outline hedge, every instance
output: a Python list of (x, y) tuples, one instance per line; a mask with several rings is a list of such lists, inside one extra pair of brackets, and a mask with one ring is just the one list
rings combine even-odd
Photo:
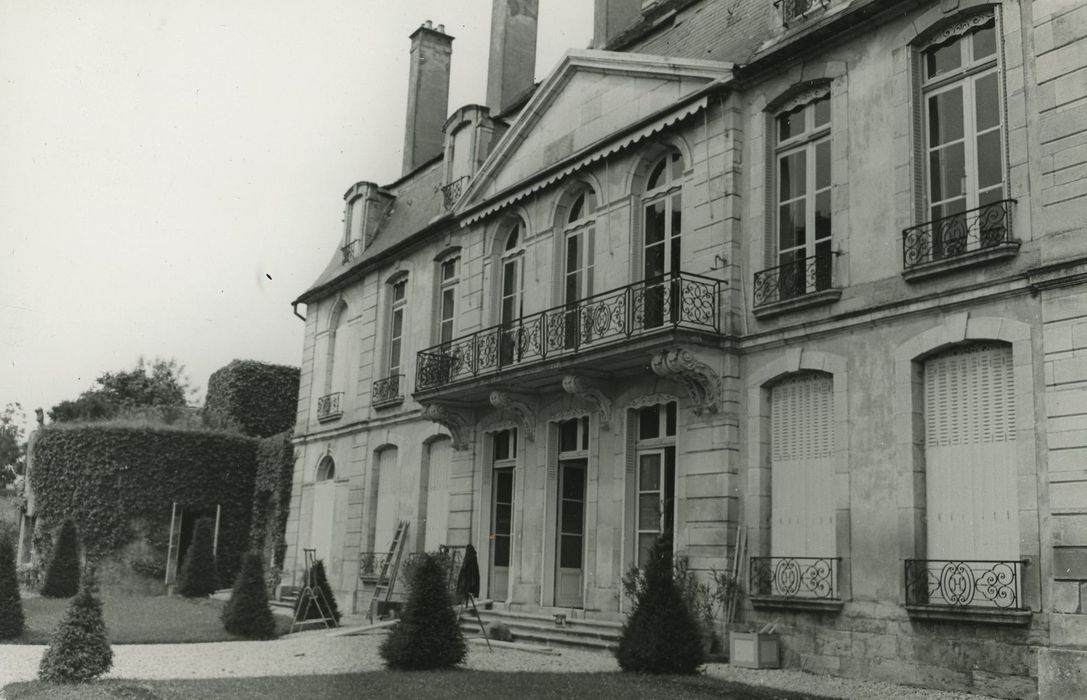
[(33, 448), (34, 484), (40, 531), (49, 533), (67, 517), (77, 522), (87, 557), (94, 561), (118, 551), (134, 537), (131, 525), (138, 518), (149, 525), (148, 542), (165, 543), (170, 525), (171, 509), (174, 502), (189, 508), (212, 508), (221, 505), (218, 554), (220, 573), (226, 581), (234, 579), (242, 552), (247, 550), (253, 493), (256, 441), (244, 436), (216, 431), (182, 429), (164, 426), (133, 426), (104, 423), (87, 425), (61, 424), (40, 428)]
[[(256, 449), (256, 466), (250, 535), (250, 549), (264, 552), (267, 534), (271, 531), (273, 545), (283, 543), (289, 509), (294, 462), (294, 449), (290, 441), (291, 435), (290, 431), (259, 440)], [(268, 562), (271, 569), (282, 569), (283, 563), (282, 559)], [(282, 548), (278, 553), (273, 546), (272, 552), (282, 555)]]
[(236, 431), (255, 437), (269, 437), (293, 428), (296, 418), (300, 371), (297, 367), (268, 364), (250, 360), (235, 360), (209, 376), (203, 419), (209, 427)]

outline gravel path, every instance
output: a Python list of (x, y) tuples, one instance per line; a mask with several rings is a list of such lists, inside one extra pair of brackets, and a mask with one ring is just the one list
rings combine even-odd
[[(270, 642), (238, 642), (171, 645), (114, 645), (114, 668), (108, 677), (135, 679), (174, 679), (329, 674), (377, 670), (384, 667), (377, 651), (382, 634), (329, 638), (323, 630), (292, 635)], [(706, 671), (709, 676), (755, 685), (843, 698), (920, 698), (928, 700), (983, 700), (985, 696), (918, 689), (880, 682), (851, 680), (790, 671), (749, 670), (732, 667), (726, 664), (708, 664)], [(611, 653), (563, 649), (561, 655), (549, 656), (508, 649), (491, 651), (471, 643), (467, 665), (471, 669), (485, 671), (589, 672), (618, 671), (617, 665)], [(44, 646), (4, 645), (0, 647), (0, 688), (11, 682), (34, 680)]]

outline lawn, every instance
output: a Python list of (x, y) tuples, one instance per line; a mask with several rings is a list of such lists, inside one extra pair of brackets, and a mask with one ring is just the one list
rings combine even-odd
[(523, 698), (572, 698), (591, 697), (595, 700), (657, 699), (662, 698), (692, 700), (714, 698), (731, 698), (747, 700), (800, 700), (820, 697), (804, 694), (743, 685), (700, 676), (688, 677), (658, 677), (619, 673), (567, 674), (551, 673), (499, 673), (456, 670), (439, 672), (383, 672), (321, 676), (165, 681), (108, 681), (82, 686), (60, 686), (38, 682), (16, 683), (3, 688), (8, 700), (172, 700), (190, 699), (273, 700), (307, 697), (325, 700), (356, 700), (361, 697), (392, 698), (462, 698), (469, 700)]
[[(220, 616), (222, 602), (204, 599), (195, 600), (173, 597), (117, 597), (103, 596), (104, 621), (112, 644), (217, 642), (241, 639), (224, 631)], [(27, 630), (13, 643), (26, 644), (48, 644), (71, 599), (30, 598), (22, 600)], [(290, 619), (285, 616), (275, 616), (280, 635), (289, 631)]]

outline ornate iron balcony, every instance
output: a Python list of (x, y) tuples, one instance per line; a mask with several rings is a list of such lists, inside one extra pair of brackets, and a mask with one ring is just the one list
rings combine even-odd
[(471, 177), (466, 175), (456, 179), (442, 187), (444, 208), (448, 210), (452, 208), (460, 198), (470, 181)]
[(380, 574), (386, 559), (388, 558), (388, 552), (359, 552), (359, 578), (365, 581), (376, 582)]
[(354, 240), (341, 247), (342, 259), (342, 264), (346, 264), (357, 257), (358, 257), (361, 252), (361, 241)]
[(372, 405), (377, 406), (385, 405), (401, 401), (404, 398), (401, 390), (403, 384), (402, 380), (404, 375), (400, 374), (394, 374), (382, 379), (377, 380), (373, 383), (372, 398)]
[(905, 564), (906, 605), (922, 605), (955, 608), (977, 607), (1010, 610), (1024, 609), (1021, 596), (1022, 561), (950, 560), (928, 560), (906, 559)]
[(829, 600), (840, 600), (837, 574), (839, 558), (777, 557), (750, 557), (749, 596), (768, 596), (778, 598)]
[(834, 253), (829, 251), (754, 273), (754, 308), (757, 308), (831, 288), (833, 281), (833, 259)]
[(324, 422), (336, 419), (342, 416), (342, 401), (344, 394), (343, 392), (336, 392), (318, 398), (317, 409), (317, 415), (318, 421)]
[(931, 221), (920, 225), (905, 229), (903, 233), (903, 258), (905, 270), (910, 270), (924, 264), (966, 255), (1011, 242), (1012, 227), (1011, 214), (1015, 200), (1009, 199), (991, 203), (981, 207)]
[(417, 356), (416, 391), (435, 389), (467, 379), (492, 374), (509, 367), (529, 365), (559, 356), (568, 356), (666, 330), (683, 329), (719, 333), (719, 313), (720, 281), (691, 273), (678, 274), (635, 283), (524, 317), (513, 322), (492, 327), (419, 352)]
[(781, 9), (783, 26), (788, 27), (790, 23), (802, 18), (809, 12), (817, 7), (825, 8), (828, 4), (828, 0), (774, 0), (774, 6)]

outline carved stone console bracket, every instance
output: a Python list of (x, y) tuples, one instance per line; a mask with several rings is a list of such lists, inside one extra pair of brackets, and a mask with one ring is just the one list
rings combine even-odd
[(472, 426), (472, 421), (469, 413), (441, 404), (426, 404), (422, 410), (422, 416), (426, 419), (437, 423), (449, 430), (452, 440), (452, 446), (454, 450), (462, 451), (468, 449)]
[(722, 398), (721, 380), (711, 367), (697, 359), (689, 350), (678, 348), (663, 351), (653, 356), (651, 362), (651, 370), (659, 376), (675, 381), (683, 386), (691, 399), (695, 415), (702, 415), (706, 413), (715, 413), (719, 410)]
[(528, 403), (526, 397), (511, 392), (499, 390), (495, 390), (490, 393), (489, 398), (491, 405), (503, 412), (516, 422), (528, 441), (534, 441), (537, 419), (536, 412)]
[(612, 417), (612, 401), (585, 376), (570, 374), (563, 377), (562, 384), (564, 391), (587, 401), (595, 406), (599, 414), (599, 423), (602, 430), (609, 430)]

